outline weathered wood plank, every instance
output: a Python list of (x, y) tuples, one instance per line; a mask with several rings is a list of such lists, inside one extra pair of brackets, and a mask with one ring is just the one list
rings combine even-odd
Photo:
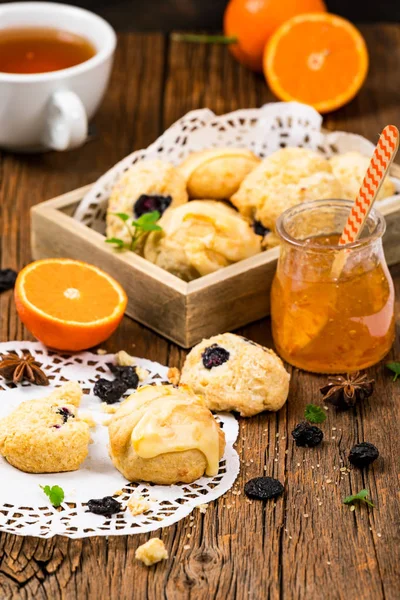
[[(240, 419), (241, 436), (238, 448), (242, 461), (242, 471), (235, 489), (242, 491), (246, 479), (265, 473), (278, 477), (285, 485), (286, 495), (275, 503), (248, 503), (231, 492), (209, 507), (205, 515), (195, 510), (194, 530), (187, 519), (161, 532), (172, 559), (149, 570), (134, 561), (134, 550), (150, 536), (87, 539), (72, 541), (60, 538), (45, 541), (0, 534), (0, 599), (58, 598), (181, 599), (271, 598), (308, 600), (362, 598), (366, 600), (396, 599), (398, 595), (398, 520), (396, 476), (399, 384), (394, 384), (382, 365), (370, 370), (377, 382), (375, 394), (354, 412), (337, 414), (330, 408), (323, 428), (326, 441), (320, 449), (308, 450), (294, 448), (289, 434), (308, 402), (319, 402), (318, 387), (324, 379), (293, 370), (290, 400), (279, 414), (265, 414), (250, 420)], [(94, 180), (105, 169), (128, 152), (151, 142), (161, 131), (189, 109), (207, 106), (219, 113), (245, 106), (258, 106), (272, 98), (261, 79), (238, 66), (224, 49), (170, 44), (165, 79), (165, 102), (161, 104), (163, 65), (161, 36), (122, 36), (111, 88), (97, 120), (101, 137), (72, 154), (35, 157), (3, 156), (0, 186), (0, 265), (18, 268), (29, 260), (28, 233), (28, 206)], [(372, 26), (363, 28), (371, 53), (371, 71), (365, 88), (351, 104), (327, 118), (328, 127), (355, 131), (374, 139), (385, 124), (395, 120), (400, 97), (392, 76), (400, 66), (399, 26)], [(111, 350), (125, 348), (141, 356), (180, 367), (186, 353), (127, 318), (105, 347)], [(364, 474), (354, 470), (341, 478), (339, 469), (352, 444), (363, 439), (376, 443), (383, 456)], [(22, 339), (27, 335), (16, 319), (10, 292), (0, 296), (0, 339)], [(378, 507), (373, 511), (359, 507), (352, 513), (341, 504), (344, 495), (367, 486)], [(269, 321), (265, 319), (239, 331), (266, 346), (271, 344)], [(392, 269), (400, 295), (400, 266)], [(399, 339), (389, 358), (400, 358)]]

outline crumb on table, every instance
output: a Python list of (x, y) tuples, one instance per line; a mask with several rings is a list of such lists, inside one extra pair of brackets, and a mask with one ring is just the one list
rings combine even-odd
[(142, 561), (146, 566), (150, 566), (168, 558), (168, 553), (162, 540), (158, 538), (152, 538), (144, 544), (138, 547), (135, 553), (135, 558)]

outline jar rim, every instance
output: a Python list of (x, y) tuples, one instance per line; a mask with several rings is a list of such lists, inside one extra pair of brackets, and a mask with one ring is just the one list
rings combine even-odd
[(285, 223), (296, 214), (300, 214), (311, 209), (317, 210), (326, 206), (328, 207), (347, 208), (349, 213), (354, 203), (352, 200), (336, 199), (326, 199), (324, 200), (316, 200), (304, 202), (291, 207), (283, 212), (278, 218), (276, 222), (276, 232), (279, 238), (293, 246), (300, 248), (306, 246), (308, 251), (311, 249), (321, 251), (332, 250), (341, 251), (363, 247), (380, 238), (384, 235), (386, 228), (386, 223), (383, 215), (376, 208), (372, 208), (368, 216), (372, 218), (376, 224), (374, 231), (369, 235), (355, 241), (351, 243), (340, 245), (335, 244), (321, 245), (317, 243), (313, 243), (306, 239), (302, 240), (294, 237), (286, 230)]

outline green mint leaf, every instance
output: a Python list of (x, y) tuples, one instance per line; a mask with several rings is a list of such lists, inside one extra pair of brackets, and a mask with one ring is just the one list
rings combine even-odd
[(104, 241), (107, 243), (116, 245), (119, 248), (123, 248), (124, 246), (124, 241), (120, 239), (116, 238), (108, 238)]
[(159, 220), (161, 215), (159, 211), (153, 211), (151, 212), (145, 213), (138, 218), (137, 220), (133, 222), (134, 225), (140, 227), (145, 224), (151, 223), (155, 223)]
[(131, 217), (127, 214), (123, 213), (113, 213), (113, 215), (119, 218), (123, 221), (126, 222)]
[(325, 421), (326, 419), (326, 414), (324, 410), (320, 407), (316, 405), (312, 404), (308, 404), (305, 409), (305, 419), (312, 423), (321, 423)]
[(395, 373), (393, 380), (395, 382), (400, 375), (400, 362), (396, 362), (394, 361), (392, 362), (386, 363), (386, 367)]
[(48, 497), (51, 503), (54, 507), (59, 507), (64, 500), (64, 493), (63, 489), (59, 486), (56, 485), (51, 487), (47, 485), (45, 486), (40, 486)]
[(369, 490), (366, 489), (362, 489), (361, 491), (354, 495), (347, 496), (343, 501), (344, 504), (352, 504), (357, 501), (366, 503), (369, 506), (374, 508), (374, 504), (369, 500), (367, 498), (369, 495)]
[(162, 228), (158, 225), (151, 223), (144, 223), (140, 225), (139, 229), (142, 231), (162, 231)]

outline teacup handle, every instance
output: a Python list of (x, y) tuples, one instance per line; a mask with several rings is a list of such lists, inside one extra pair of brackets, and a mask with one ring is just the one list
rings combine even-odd
[(85, 109), (81, 100), (75, 93), (69, 90), (58, 90), (52, 94), (47, 106), (46, 127), (43, 137), (43, 143), (49, 148), (59, 151), (63, 151), (72, 149), (81, 146), (87, 138), (88, 132), (88, 121)]

